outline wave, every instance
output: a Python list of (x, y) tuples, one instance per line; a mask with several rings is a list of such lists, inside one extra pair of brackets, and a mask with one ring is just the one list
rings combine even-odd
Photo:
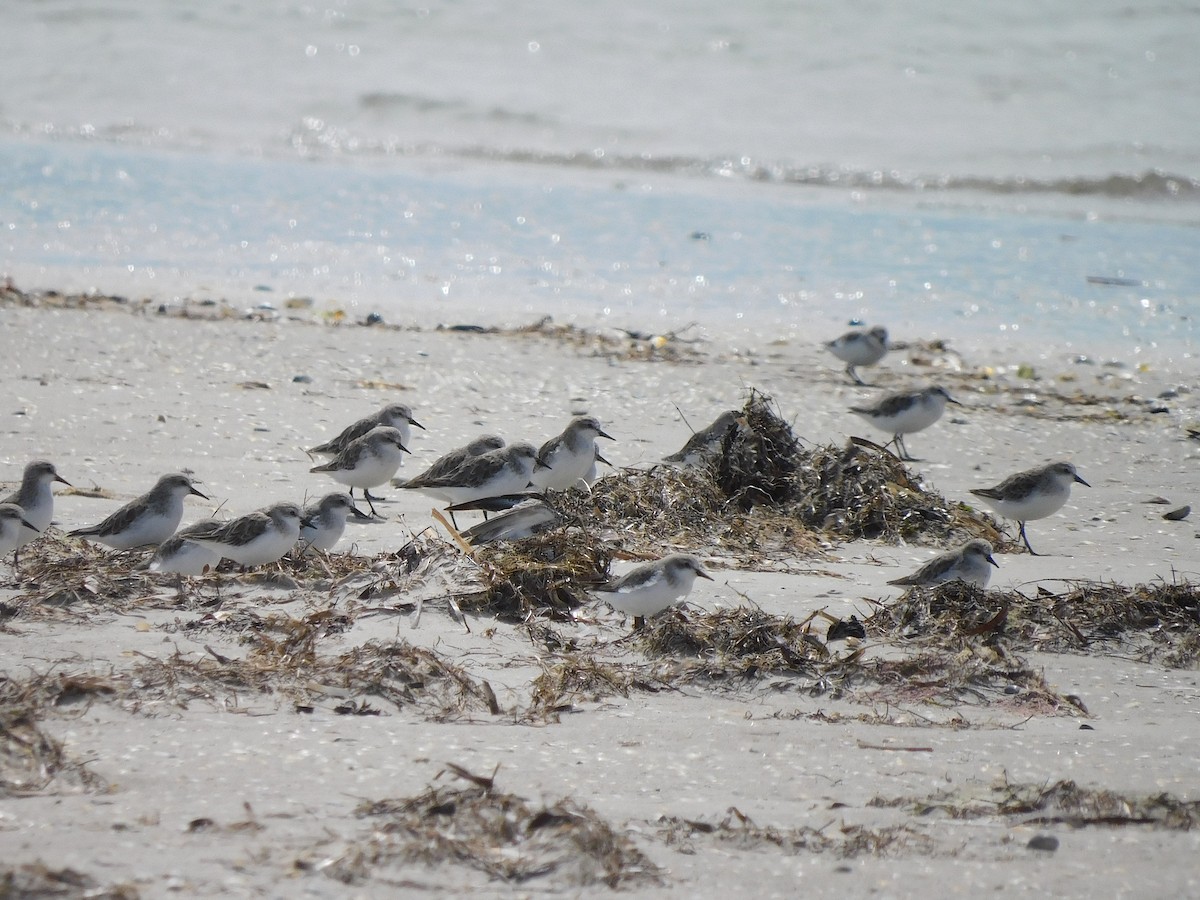
[(308, 155), (376, 155), (455, 158), (566, 168), (668, 174), (742, 180), (760, 183), (911, 192), (969, 192), (999, 195), (1048, 194), (1157, 202), (1161, 201), (1200, 202), (1200, 179), (1155, 168), (1136, 173), (1117, 173), (1046, 178), (1012, 175), (996, 176), (906, 173), (901, 171), (861, 170), (841, 166), (764, 163), (745, 157), (704, 158), (664, 154), (617, 154), (602, 150), (578, 151), (548, 151), (480, 146), (453, 147), (364, 138), (311, 118), (291, 134), (289, 146)]

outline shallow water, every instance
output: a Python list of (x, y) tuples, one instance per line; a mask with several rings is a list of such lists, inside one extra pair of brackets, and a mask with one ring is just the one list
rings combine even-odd
[(0, 270), (21, 285), (168, 297), (218, 294), (246, 306), (299, 294), (390, 320), (518, 321), (541, 315), (640, 329), (674, 330), (694, 320), (729, 336), (829, 337), (854, 320), (887, 324), (895, 336), (1038, 340), (1057, 352), (1191, 352), (1200, 273), (1194, 250), (1200, 214), (1200, 117), (1189, 112), (1200, 63), (1185, 39), (1198, 14), (1182, 5), (1135, 11), (1113, 2), (1066, 14), (1032, 4), (891, 7), (836, 4), (656, 4), (652, 12), (602, 1), (585, 7), (459, 2), (408, 8), (377, 2), (146, 5), (127, 0), (98, 9), (77, 0), (10, 10), (13, 71), (22, 71), (0, 108)]

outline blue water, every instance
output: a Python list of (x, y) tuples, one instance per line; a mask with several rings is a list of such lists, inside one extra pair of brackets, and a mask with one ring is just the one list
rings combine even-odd
[[(274, 302), (296, 295), (316, 297), (319, 305), (425, 325), (444, 320), (521, 322), (547, 313), (561, 320), (667, 330), (695, 320), (724, 331), (777, 329), (782, 336), (817, 336), (854, 319), (886, 323), (896, 335), (1019, 334), (1085, 353), (1094, 345), (1185, 350), (1193, 344), (1200, 279), (1195, 227), (1171, 222), (1107, 221), (1045, 212), (979, 211), (854, 197), (825, 189), (699, 182), (682, 176), (619, 179), (608, 173), (563, 178), (547, 168), (483, 163), (465, 166), (319, 164), (152, 151), (89, 142), (0, 143), (0, 196), (5, 197), (0, 264), (28, 287), (63, 287), (55, 281), (83, 271), (97, 289), (161, 296), (231, 296), (237, 303)], [(1091, 284), (1088, 277), (1135, 283)]]

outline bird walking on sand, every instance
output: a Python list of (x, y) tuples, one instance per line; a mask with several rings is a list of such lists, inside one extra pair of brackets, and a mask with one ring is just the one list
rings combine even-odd
[(971, 489), (971, 493), (981, 499), (1004, 517), (1019, 522), (1019, 537), (1031, 555), (1039, 555), (1032, 549), (1026, 534), (1026, 522), (1047, 517), (1059, 510), (1069, 498), (1073, 483), (1091, 486), (1078, 475), (1075, 467), (1071, 462), (1058, 461), (1017, 473), (1005, 479), (994, 487)]
[(825, 343), (826, 349), (839, 359), (847, 364), (845, 371), (857, 385), (866, 385), (855, 371), (856, 367), (874, 365), (881, 361), (888, 351), (888, 334), (885, 328), (877, 326), (865, 331), (859, 330), (850, 331), (831, 341)]
[(69, 536), (86, 538), (109, 546), (117, 550), (125, 550), (162, 543), (175, 532), (183, 516), (185, 496), (194, 495), (207, 500), (207, 496), (195, 488), (193, 481), (187, 474), (173, 473), (162, 476), (150, 491), (118, 509), (97, 525), (68, 531)]
[(375, 426), (371, 431), (351, 441), (330, 462), (310, 468), (311, 473), (326, 473), (336, 481), (349, 487), (351, 497), (356, 487), (361, 489), (373, 515), (377, 515), (372, 500), (383, 498), (371, 496), (369, 489), (385, 483), (394, 476), (401, 464), (404, 453), (408, 452), (400, 430), (390, 426)]
[(612, 440), (595, 416), (579, 416), (572, 419), (562, 433), (544, 443), (538, 451), (531, 478), (534, 487), (540, 490), (566, 490), (584, 483), (585, 476), (595, 466), (597, 454), (596, 438), (600, 437)]
[(412, 426), (424, 430), (424, 426), (415, 420), (411, 409), (408, 405), (400, 403), (391, 403), (371, 415), (358, 420), (346, 428), (331, 440), (309, 449), (307, 453), (331, 456), (336, 456), (352, 441), (367, 434), (375, 427), (380, 425), (396, 428), (401, 434), (402, 443), (407, 447), (410, 442)]
[(593, 589), (603, 594), (603, 599), (614, 609), (634, 617), (634, 630), (643, 628), (646, 617), (655, 615), (675, 604), (690, 592), (696, 578), (712, 579), (697, 557), (689, 554), (677, 553), (638, 566), (621, 576)]
[(54, 497), (52, 487), (54, 481), (71, 487), (70, 483), (57, 474), (54, 464), (44, 460), (35, 460), (26, 465), (19, 489), (3, 499), (3, 503), (13, 504), (21, 508), (24, 520), (30, 525), (21, 524), (14, 550), (14, 567), (18, 564), (19, 549), (36, 538), (50, 526), (53, 516)]
[(885, 397), (873, 406), (865, 407), (851, 407), (850, 411), (861, 417), (874, 427), (893, 436), (891, 443), (895, 444), (901, 460), (918, 461), (908, 453), (903, 440), (904, 435), (921, 431), (940, 419), (948, 402), (960, 405), (942, 386), (931, 386), (918, 391), (897, 393)]
[(958, 580), (985, 589), (990, 577), (992, 567), (999, 567), (992, 555), (993, 549), (988, 541), (981, 539), (973, 539), (959, 547), (936, 556), (909, 575), (888, 581), (888, 584), (909, 587), (920, 587), (936, 585)]

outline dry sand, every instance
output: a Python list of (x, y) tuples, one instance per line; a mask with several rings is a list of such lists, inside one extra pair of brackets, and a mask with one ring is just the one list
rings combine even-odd
[[(955, 651), (995, 670), (1020, 662), (1045, 678), (1045, 691), (997, 689), (996, 678), (950, 697), (934, 683), (833, 685), (791, 672), (654, 682), (671, 666), (647, 657), (621, 617), (596, 604), (577, 610), (576, 621), (515, 624), (473, 614), (458, 622), (445, 599), (484, 581), (419, 498), (386, 489), (385, 524), (349, 526), (342, 547), (362, 564), (350, 581), (334, 577), (208, 575), (178, 592), (174, 581), (129, 572), (137, 557), (76, 567), (68, 595), (0, 564), (0, 886), (0, 896), (63, 885), (67, 896), (184, 896), (605, 895), (615, 886), (629, 896), (1198, 896), (1200, 837), (1200, 698), (1196, 670), (1143, 661), (1121, 642), (994, 657), (980, 638), (958, 637)], [(169, 470), (192, 469), (225, 515), (332, 490), (302, 451), (393, 399), (412, 404), (421, 423), (408, 472), (484, 430), (540, 443), (578, 411), (598, 415), (618, 440), (603, 452), (618, 467), (647, 467), (678, 447), (697, 428), (756, 389), (771, 397), (808, 446), (870, 435), (845, 407), (880, 393), (850, 385), (817, 344), (670, 343), (660, 351), (570, 333), (488, 334), (239, 320), (193, 321), (121, 310), (32, 308), (0, 305), (1, 480), (16, 481), (26, 460), (44, 455), (77, 487), (58, 496), (55, 519), (64, 529), (95, 522)], [(1070, 457), (1088, 482), (1057, 515), (1029, 526), (1040, 557), (1004, 552), (990, 587), (1035, 597), (1085, 581), (1127, 586), (1196, 579), (1198, 538), (1193, 520), (1164, 521), (1162, 511), (1198, 500), (1197, 445), (1186, 432), (1195, 373), (1037, 358), (1037, 380), (1018, 375), (1011, 348), (961, 347), (954, 353), (897, 353), (866, 375), (886, 389), (939, 379), (965, 404), (907, 442), (926, 485), (954, 500), (1030, 464)], [(687, 604), (693, 617), (749, 607), (802, 621), (816, 610), (863, 619), (901, 594), (885, 582), (909, 571), (939, 548), (817, 536), (808, 554), (773, 553), (757, 572), (724, 553), (709, 554), (717, 580), (699, 583)], [(276, 640), (280, 667), (304, 654), (350, 665), (355, 648), (401, 648), (423, 678), (374, 673), (393, 688), (383, 696), (315, 674), (301, 702), (295, 684), (258, 691), (220, 673), (264, 644)], [(596, 659), (626, 681), (585, 686), (551, 710), (534, 702), (534, 680), (580, 658)], [(379, 587), (413, 537), (430, 556), (392, 592)], [(860, 660), (903, 658), (903, 644), (869, 633)], [(285, 646), (284, 620), (316, 622), (303, 645)], [(453, 773), (452, 766), (495, 780), (490, 794)], [(184, 523), (211, 513), (214, 505), (189, 497)], [(1028, 849), (1035, 834), (1057, 838), (1057, 851)], [(471, 837), (468, 822), (496, 824), (490, 837)], [(484, 680), (496, 695), (494, 713), (478, 686)]]

